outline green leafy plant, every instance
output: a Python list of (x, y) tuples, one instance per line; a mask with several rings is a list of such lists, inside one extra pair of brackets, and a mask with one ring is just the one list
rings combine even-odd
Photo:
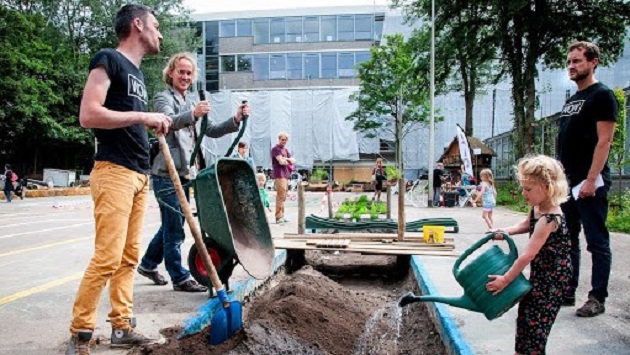
[(625, 190), (621, 196), (618, 205), (610, 209), (608, 214), (606, 223), (610, 231), (615, 232), (630, 233), (630, 190)]
[(387, 165), (385, 168), (388, 181), (389, 180), (397, 180), (400, 176), (398, 169), (396, 169), (396, 167), (392, 165)]
[(314, 170), (313, 171), (309, 179), (309, 182), (316, 183), (318, 183), (324, 180), (328, 179), (328, 173), (325, 169), (318, 168)]

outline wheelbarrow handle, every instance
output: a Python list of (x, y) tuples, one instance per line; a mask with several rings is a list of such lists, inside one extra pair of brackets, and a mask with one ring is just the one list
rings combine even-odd
[[(167, 143), (163, 134), (158, 134), (158, 139), (161, 151), (163, 155), (172, 181), (184, 215), (193, 235), (196, 247), (206, 269), (212, 285), (218, 293), (223, 290), (223, 286), (220, 280), (217, 272), (210, 258), (205, 245), (202, 239), (202, 235), (199, 226), (196, 222), (189, 204), (187, 200), (178, 174)], [(228, 307), (229, 303), (224, 302), (224, 307)]]

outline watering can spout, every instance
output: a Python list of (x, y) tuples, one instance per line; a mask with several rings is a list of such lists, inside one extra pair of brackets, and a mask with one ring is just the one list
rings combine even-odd
[(479, 309), (474, 303), (468, 296), (464, 295), (460, 297), (451, 297), (429, 296), (416, 296), (410, 292), (401, 298), (399, 302), (399, 307), (404, 307), (410, 303), (421, 302), (435, 302), (444, 303), (455, 307), (467, 309), (473, 311), (479, 312)]

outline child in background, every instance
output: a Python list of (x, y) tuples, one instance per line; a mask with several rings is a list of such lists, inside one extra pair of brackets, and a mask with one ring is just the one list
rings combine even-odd
[[(530, 282), (533, 288), (520, 302), (518, 311), (515, 348), (516, 354), (544, 354), (548, 337), (561, 305), (562, 300), (572, 274), (570, 254), (570, 241), (566, 224), (560, 205), (568, 199), (568, 183), (560, 163), (554, 159), (543, 155), (522, 158), (518, 164), (518, 179), (525, 199), (531, 207), (528, 217), (511, 227), (492, 230), (492, 232), (503, 232), (511, 235), (529, 232), (530, 238), (524, 251), (504, 275), (489, 275), (490, 280), (485, 287), (496, 296), (506, 287), (530, 264)], [(497, 234), (494, 239), (502, 239), (502, 234)]]
[(496, 205), (496, 190), (494, 185), (493, 172), (489, 169), (483, 169), (480, 173), (480, 177), (482, 181), (480, 185), (481, 189), (477, 196), (475, 200), (475, 204), (479, 204), (478, 203), (480, 199), (483, 207), (482, 217), (488, 226), (489, 230), (493, 228), (493, 209)]
[(264, 173), (257, 173), (256, 176), (259, 189), (260, 196), (264, 207), (265, 207), (268, 212), (272, 212), (270, 208), (270, 205), (267, 191), (265, 190), (266, 177)]

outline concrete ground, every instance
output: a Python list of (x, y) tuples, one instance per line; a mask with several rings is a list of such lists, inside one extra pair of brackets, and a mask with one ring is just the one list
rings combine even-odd
[[(94, 231), (90, 196), (65, 197), (29, 199), (12, 203), (0, 203), (0, 344), (0, 354), (61, 354), (67, 341), (73, 301), (82, 274), (92, 254)], [(628, 235), (612, 234), (613, 267), (607, 311), (604, 315), (591, 319), (582, 319), (574, 316), (574, 308), (563, 309), (552, 332), (548, 349), (550, 354), (630, 354), (630, 260), (624, 256), (630, 252), (630, 239)], [(161, 328), (179, 324), (192, 315), (208, 298), (207, 294), (190, 294), (173, 291), (170, 283), (165, 286), (155, 286), (147, 279), (136, 274), (134, 304), (134, 312), (138, 319), (138, 329), (147, 334), (156, 336)], [(448, 311), (458, 326), (459, 333), (475, 354), (512, 354), (515, 322), (515, 309), (493, 322), (487, 321), (482, 315), (448, 306)], [(453, 217), (460, 223), (460, 234), (449, 234), (455, 237), (457, 250), (461, 252), (482, 235), (485, 229), (480, 209), (462, 208), (432, 209), (406, 206), (407, 220), (432, 217)], [(455, 258), (423, 257), (423, 265), (440, 294), (457, 296), (463, 293), (450, 273)], [(297, 231), (297, 204), (294, 192), (289, 194), (286, 217), (291, 221), (284, 225), (270, 224), (273, 236)], [(152, 196), (147, 211), (143, 241), (143, 252), (159, 225), (159, 212), (156, 203)], [(106, 289), (99, 307), (96, 335), (105, 339), (109, 338), (110, 328), (106, 321), (109, 304)], [(578, 303), (584, 302), (588, 288), (590, 255), (584, 250), (583, 275), (578, 295)], [(307, 213), (327, 214), (322, 207), (322, 193), (306, 193)], [(503, 226), (519, 220), (524, 215), (499, 208), (495, 213), (496, 225)], [(99, 346), (95, 352), (101, 354), (121, 354), (125, 352), (111, 350), (106, 346)], [(247, 278), (245, 271), (237, 267), (233, 276), (234, 281)], [(184, 260), (193, 241), (190, 236), (183, 246)], [(353, 194), (337, 193), (335, 197), (336, 204)], [(521, 246), (528, 237), (523, 236), (516, 240)]]

